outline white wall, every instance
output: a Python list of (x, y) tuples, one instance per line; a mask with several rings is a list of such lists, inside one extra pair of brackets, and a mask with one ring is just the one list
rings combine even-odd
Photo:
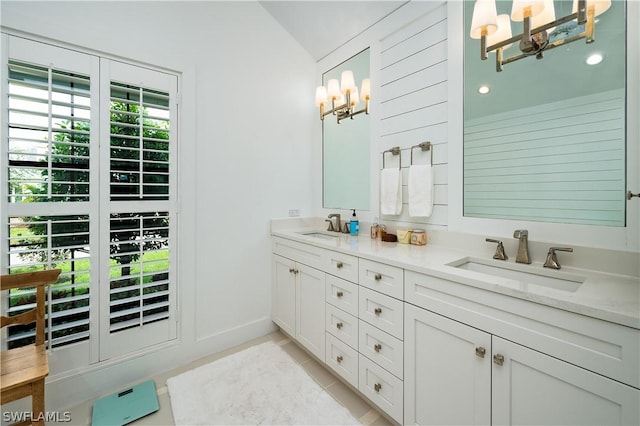
[(313, 108), (315, 61), (257, 2), (59, 2), (1, 1), (2, 29), (15, 33), (23, 33), (92, 50), (117, 58), (131, 59), (181, 73), (181, 93), (179, 143), (179, 234), (178, 297), (180, 343), (151, 353), (102, 366), (89, 366), (50, 377), (47, 398), (48, 408), (63, 408), (81, 400), (103, 395), (157, 372), (271, 331), (273, 327), (270, 317), (270, 249), (269, 220), (274, 217), (285, 217), (290, 208), (299, 209), (302, 215), (310, 215), (312, 208), (312, 133), (317, 115)]

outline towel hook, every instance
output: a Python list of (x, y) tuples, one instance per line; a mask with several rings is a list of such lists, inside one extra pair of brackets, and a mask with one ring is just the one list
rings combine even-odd
[(413, 150), (416, 148), (421, 148), (422, 151), (430, 151), (430, 164), (433, 165), (433, 154), (432, 143), (429, 141), (427, 141), (411, 147), (410, 165), (413, 165)]
[[(385, 154), (388, 153), (392, 153), (392, 155), (400, 155), (400, 150), (399, 146), (397, 146), (383, 152), (383, 170), (385, 167)], [(401, 161), (399, 161), (399, 170), (401, 167)]]

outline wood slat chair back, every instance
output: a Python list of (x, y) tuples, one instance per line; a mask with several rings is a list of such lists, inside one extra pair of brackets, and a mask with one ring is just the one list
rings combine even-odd
[(30, 424), (44, 425), (45, 378), (49, 372), (45, 341), (45, 286), (57, 282), (61, 269), (49, 270), (8, 275), (1, 275), (0, 280), (0, 290), (6, 290), (36, 287), (36, 304), (34, 308), (21, 314), (9, 317), (1, 316), (1, 327), (19, 324), (26, 325), (36, 322), (35, 344), (28, 345), (1, 352), (1, 370), (0, 397), (2, 405), (31, 395), (32, 401), (32, 414), (18, 424)]

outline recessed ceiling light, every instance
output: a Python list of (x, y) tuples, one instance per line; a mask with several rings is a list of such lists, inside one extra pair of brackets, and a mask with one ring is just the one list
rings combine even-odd
[(601, 63), (604, 58), (602, 54), (598, 53), (595, 53), (586, 58), (586, 63), (589, 65), (595, 65)]
[(482, 94), (486, 94), (490, 92), (490, 88), (486, 85), (483, 85), (478, 88), (478, 93)]

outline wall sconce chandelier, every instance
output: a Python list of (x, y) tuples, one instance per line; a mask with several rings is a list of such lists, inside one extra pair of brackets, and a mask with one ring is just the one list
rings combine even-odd
[[(471, 25), (470, 37), (481, 40), (480, 48), (481, 60), (487, 59), (488, 52), (496, 51), (496, 72), (502, 71), (504, 65), (529, 56), (534, 56), (538, 59), (542, 59), (544, 51), (585, 38), (587, 43), (592, 43), (594, 39), (594, 18), (607, 10), (611, 5), (611, 0), (574, 0), (571, 14), (556, 20), (553, 0), (513, 0), (511, 15), (504, 14), (497, 16), (495, 0), (476, 0)], [(585, 25), (584, 31), (566, 38), (549, 41), (549, 35), (556, 27), (577, 19), (577, 25)], [(523, 33), (512, 37), (511, 24), (509, 18), (514, 21), (523, 21)], [(504, 59), (504, 51), (518, 41), (520, 53)]]
[[(370, 79), (367, 78), (362, 80), (361, 88), (359, 97), (357, 85), (356, 87), (354, 77), (352, 70), (342, 71), (340, 84), (337, 79), (330, 79), (327, 84), (327, 87), (321, 86), (317, 87), (316, 92), (316, 104), (320, 109), (320, 119), (323, 121), (325, 116), (331, 114), (336, 116), (338, 124), (345, 118), (349, 118), (353, 119), (354, 116), (362, 113), (369, 114), (370, 88)], [(355, 111), (355, 107), (359, 102), (361, 98), (365, 102), (365, 106), (362, 110)], [(324, 108), (331, 102), (331, 109), (327, 112)]]

